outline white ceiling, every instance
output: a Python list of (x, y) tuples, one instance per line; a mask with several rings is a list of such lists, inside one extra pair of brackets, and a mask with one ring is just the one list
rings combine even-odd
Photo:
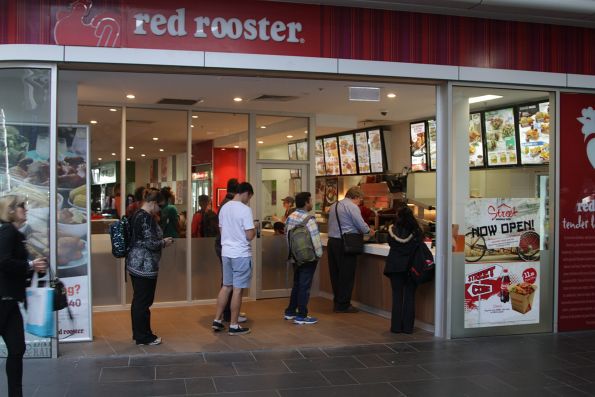
[[(202, 100), (193, 107), (192, 129), (193, 143), (214, 139), (218, 147), (247, 147), (248, 111), (267, 113), (285, 113), (289, 115), (256, 115), (257, 138), (263, 142), (258, 148), (281, 144), (288, 141), (306, 138), (307, 119), (299, 115), (310, 114), (315, 115), (317, 136), (373, 125), (389, 125), (433, 117), (435, 113), (435, 90), (433, 86), (409, 84), (383, 84), (322, 80), (244, 77), (79, 71), (65, 71), (60, 74), (61, 81), (77, 82), (78, 88), (78, 122), (87, 125), (94, 119), (98, 124), (91, 124), (92, 138), (91, 144), (93, 161), (100, 157), (105, 161), (115, 160), (120, 156), (121, 106), (128, 105), (126, 147), (133, 146), (133, 150), (127, 149), (127, 156), (136, 162), (144, 152), (146, 159), (186, 152), (187, 114), (184, 110), (156, 109), (154, 104), (163, 98), (170, 98)], [(466, 87), (457, 90), (470, 97), (491, 94), (502, 95), (502, 99), (472, 105), (471, 110), (475, 111), (507, 104), (533, 101), (548, 98), (545, 92)], [(354, 102), (348, 100), (348, 86), (378, 86), (381, 90), (381, 102)], [(250, 100), (264, 94), (298, 96), (297, 100), (286, 102), (255, 102)], [(128, 93), (136, 94), (136, 99), (130, 101), (124, 97)], [(391, 91), (398, 96), (392, 100), (385, 96)], [(245, 99), (239, 103), (232, 101), (236, 95)]]

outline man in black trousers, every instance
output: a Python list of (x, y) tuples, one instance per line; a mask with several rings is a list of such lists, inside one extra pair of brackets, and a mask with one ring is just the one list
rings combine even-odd
[(351, 305), (351, 299), (354, 283), (357, 260), (357, 255), (349, 254), (345, 253), (341, 234), (354, 233), (369, 234), (371, 230), (367, 223), (363, 219), (358, 205), (363, 199), (363, 193), (359, 187), (352, 187), (347, 192), (344, 199), (337, 202), (330, 207), (328, 229), (328, 257), (330, 278), (334, 296), (334, 311), (337, 313), (354, 313), (359, 311)]

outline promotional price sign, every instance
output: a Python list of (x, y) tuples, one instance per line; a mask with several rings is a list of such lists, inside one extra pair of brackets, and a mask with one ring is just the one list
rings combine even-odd
[(503, 262), (499, 263), (465, 263), (465, 303), (464, 318), (465, 328), (473, 328), (533, 324), (539, 323), (539, 300), (540, 262)]
[(595, 329), (595, 242), (595, 95), (562, 93), (560, 101), (560, 160), (559, 243), (559, 289), (558, 312), (558, 330), (565, 331)]

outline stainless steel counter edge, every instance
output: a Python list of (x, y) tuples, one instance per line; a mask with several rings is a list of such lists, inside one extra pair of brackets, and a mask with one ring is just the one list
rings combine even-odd
[[(364, 253), (366, 254), (382, 256), (386, 257), (389, 253), (390, 248), (388, 244), (383, 244), (371, 243), (364, 245)], [(328, 234), (324, 233), (321, 233), (321, 240), (323, 246), (327, 246), (328, 238)]]

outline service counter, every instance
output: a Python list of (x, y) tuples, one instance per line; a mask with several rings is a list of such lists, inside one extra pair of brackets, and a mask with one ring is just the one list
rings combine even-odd
[[(356, 307), (390, 318), (392, 307), (392, 291), (389, 279), (383, 275), (386, 255), (390, 252), (388, 244), (364, 244), (364, 254), (358, 256), (358, 265), (356, 270), (355, 283), (352, 297), (352, 301)], [(416, 326), (428, 330), (432, 330), (434, 325), (434, 304), (435, 290), (434, 281), (418, 286), (416, 293)], [(332, 290), (329, 273), (327, 251), (327, 236), (323, 233), (322, 237), (324, 252), (319, 264), (319, 290), (323, 296), (332, 297)]]

